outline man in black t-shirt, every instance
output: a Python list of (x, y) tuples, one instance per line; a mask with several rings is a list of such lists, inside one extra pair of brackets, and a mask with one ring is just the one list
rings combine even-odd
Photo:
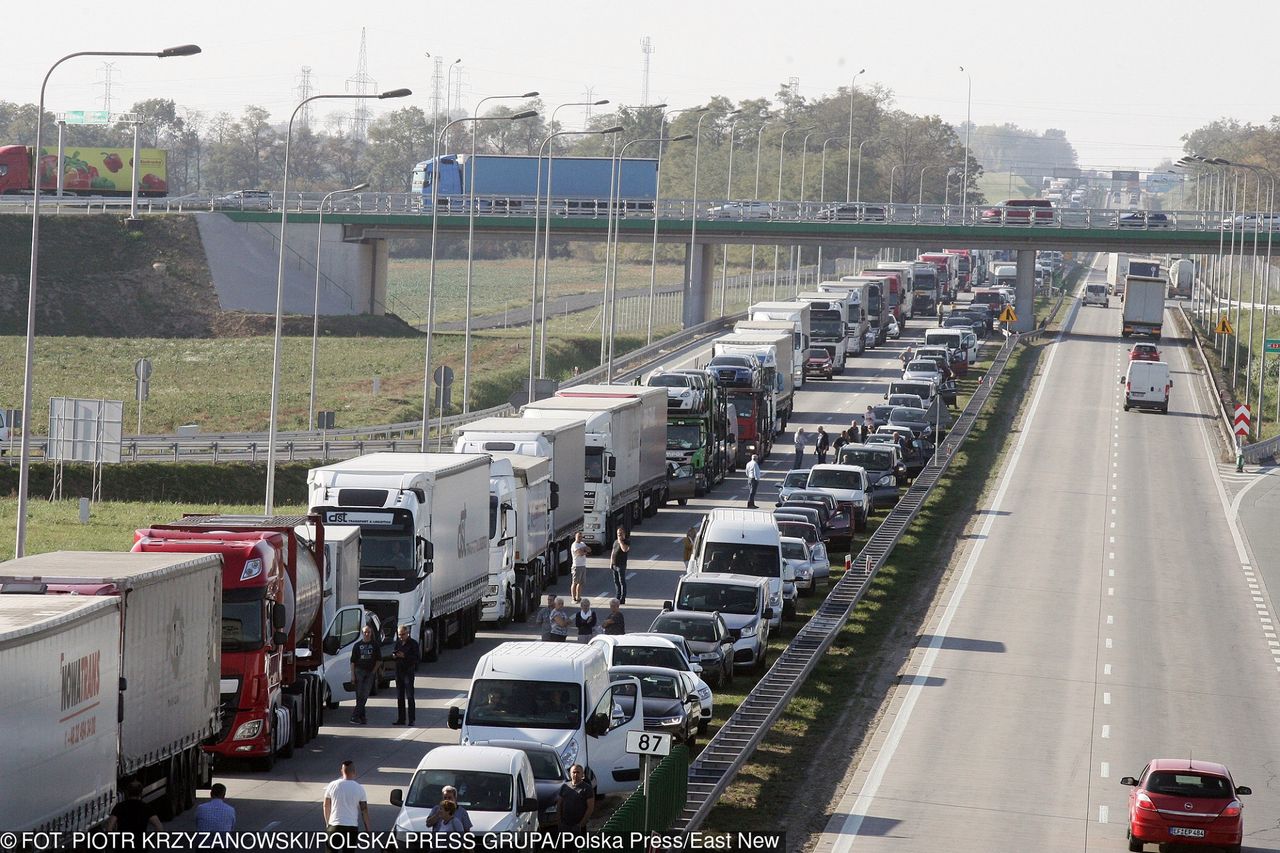
[(625, 529), (620, 526), (617, 530), (616, 538), (612, 548), (610, 562), (615, 588), (616, 596), (621, 604), (625, 604), (627, 587), (626, 583), (627, 565), (630, 546)]
[(107, 821), (106, 832), (114, 832), (129, 833), (133, 835), (135, 848), (141, 846), (140, 836), (149, 829), (158, 832), (164, 829), (153, 808), (142, 800), (143, 785), (136, 780), (128, 783), (125, 793), (126, 798), (114, 806)]
[(582, 831), (586, 829), (587, 823), (594, 809), (594, 794), (591, 786), (586, 780), (584, 767), (575, 763), (570, 770), (570, 782), (561, 785), (557, 800), (557, 812), (560, 831)]
[(353, 645), (351, 655), (351, 668), (356, 696), (356, 705), (350, 722), (362, 724), (367, 724), (365, 713), (366, 703), (381, 669), (381, 645), (375, 635), (371, 625), (367, 624), (362, 628), (362, 638)]

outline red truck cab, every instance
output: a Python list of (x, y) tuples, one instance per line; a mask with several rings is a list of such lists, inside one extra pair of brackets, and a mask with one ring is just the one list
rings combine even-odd
[(31, 148), (19, 145), (0, 146), (0, 194), (7, 194), (32, 191), (33, 168)]
[(970, 249), (944, 249), (945, 254), (954, 255), (958, 257), (957, 276), (957, 288), (960, 293), (969, 291), (972, 285), (972, 276), (973, 258)]

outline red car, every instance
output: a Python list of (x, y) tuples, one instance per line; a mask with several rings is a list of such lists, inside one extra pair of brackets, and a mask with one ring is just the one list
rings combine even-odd
[(1154, 344), (1146, 343), (1140, 343), (1134, 345), (1130, 350), (1130, 360), (1161, 361), (1161, 352)]
[(815, 376), (822, 376), (830, 380), (834, 373), (834, 361), (831, 353), (824, 349), (815, 347), (807, 350), (803, 370), (804, 377)]
[(1046, 199), (1009, 199), (999, 205), (982, 211), (980, 215), (981, 221), (985, 223), (1029, 224), (1051, 224), (1055, 218), (1051, 202)]
[(1129, 795), (1128, 838), (1130, 851), (1142, 851), (1144, 844), (1202, 845), (1222, 848), (1232, 853), (1240, 853), (1243, 835), (1242, 804), (1237, 797), (1251, 794), (1251, 790), (1243, 786), (1236, 786), (1227, 768), (1220, 764), (1200, 760), (1180, 759), (1153, 759), (1137, 779), (1125, 776), (1120, 783), (1133, 787)]

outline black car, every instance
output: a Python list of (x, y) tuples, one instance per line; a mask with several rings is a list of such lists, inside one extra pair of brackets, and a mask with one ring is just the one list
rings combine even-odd
[(977, 334), (981, 335), (985, 334), (985, 323), (977, 319), (966, 314), (953, 314), (943, 320), (942, 328), (960, 328), (967, 331), (971, 330)]
[(923, 435), (927, 436), (933, 433), (933, 425), (930, 421), (928, 413), (925, 409), (905, 407), (900, 406), (895, 408), (890, 416), (889, 425), (894, 426), (905, 426), (911, 429), (916, 437)]
[(528, 758), (533, 772), (539, 809), (538, 829), (547, 829), (558, 826), (557, 801), (562, 785), (569, 781), (567, 769), (563, 765), (558, 754), (554, 748), (537, 742), (518, 740), (485, 740), (482, 745), (518, 749), (524, 752)]
[(787, 519), (792, 519), (807, 522), (814, 526), (820, 533), (824, 541), (829, 541), (830, 533), (823, 524), (822, 515), (818, 509), (798, 504), (784, 504), (773, 510), (774, 521), (781, 521)]
[(711, 685), (718, 686), (732, 682), (734, 675), (734, 642), (723, 618), (716, 612), (674, 610), (660, 613), (649, 628), (650, 632), (677, 634), (684, 637), (687, 646), (703, 669), (701, 677)]
[[(978, 328), (975, 328), (975, 333), (982, 339), (993, 330), (994, 324), (994, 319), (990, 311), (983, 307), (974, 306), (959, 312), (959, 316), (965, 316), (970, 318), (978, 323)], [(957, 316), (954, 312), (952, 316)]]

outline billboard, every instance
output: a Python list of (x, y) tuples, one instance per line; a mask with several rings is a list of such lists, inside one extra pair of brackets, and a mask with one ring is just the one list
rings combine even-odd
[[(71, 192), (122, 194), (131, 192), (133, 175), (132, 148), (95, 148), (65, 149), (63, 161), (64, 189)], [(164, 193), (168, 191), (166, 152), (161, 149), (140, 149), (138, 173), (140, 177), (139, 190), (143, 193)], [(57, 190), (57, 148), (43, 147), (39, 170), (41, 190)]]
[(119, 463), (121, 454), (123, 401), (55, 397), (50, 399), (49, 412), (49, 437), (46, 456), (53, 460), (101, 463)]
[(1111, 173), (1112, 180), (1116, 182), (1135, 182), (1139, 181), (1139, 172), (1135, 170), (1133, 171), (1125, 171), (1113, 170)]

